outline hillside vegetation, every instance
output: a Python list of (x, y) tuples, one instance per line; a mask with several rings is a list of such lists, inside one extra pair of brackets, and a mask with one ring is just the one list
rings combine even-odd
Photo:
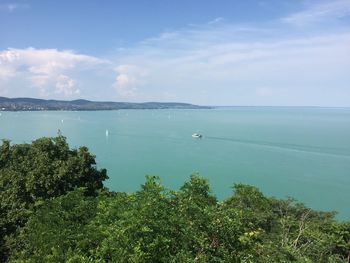
[(233, 194), (221, 202), (212, 194), (207, 180), (194, 173), (177, 191), (165, 188), (158, 177), (147, 176), (144, 184), (134, 193), (113, 192), (103, 187), (103, 181), (108, 178), (106, 170), (96, 168), (94, 156), (90, 154), (87, 148), (70, 149), (64, 136), (58, 136), (54, 138), (41, 138), (29, 144), (11, 145), (9, 141), (4, 141), (0, 147), (0, 261), (7, 262), (349, 262), (350, 244), (350, 222), (339, 222), (334, 219), (334, 213), (315, 211), (291, 199), (283, 200), (264, 196), (256, 187), (240, 184), (233, 185)]

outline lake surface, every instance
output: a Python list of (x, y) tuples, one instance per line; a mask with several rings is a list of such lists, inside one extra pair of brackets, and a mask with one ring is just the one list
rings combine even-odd
[[(338, 219), (350, 219), (350, 108), (299, 108), (277, 107), (235, 107), (207, 110), (134, 110), (79, 112), (58, 111), (54, 112), (0, 112), (0, 138), (8, 138), (14, 143), (28, 142), (42, 136), (55, 136), (59, 128), (67, 138), (72, 148), (87, 145), (91, 152), (97, 155), (98, 168), (107, 168), (110, 179), (104, 184), (111, 189), (117, 191), (136, 191), (144, 181), (144, 175), (159, 175), (166, 187), (177, 189), (187, 180), (192, 172), (198, 172), (209, 180), (214, 193), (221, 199), (229, 196), (232, 191), (231, 186), (235, 183), (245, 183), (257, 186), (267, 195), (282, 198), (290, 196), (315, 209), (328, 210), (335, 210), (339, 212)], [(203, 134), (203, 139), (195, 139), (190, 136), (195, 132)]]

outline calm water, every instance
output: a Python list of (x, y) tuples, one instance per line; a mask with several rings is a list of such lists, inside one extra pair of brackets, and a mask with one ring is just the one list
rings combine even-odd
[[(0, 121), (0, 138), (11, 139), (13, 143), (29, 142), (33, 139), (43, 136), (55, 136), (59, 128), (67, 138), (72, 147), (86, 145), (97, 156), (98, 166), (107, 168), (110, 178), (105, 184), (110, 188), (117, 191), (133, 191), (139, 188), (146, 174), (161, 176), (163, 182), (167, 187), (177, 189), (195, 171), (209, 179), (214, 192), (220, 199), (231, 195), (231, 185), (239, 182), (251, 184), (259, 187), (265, 194), (284, 198), (290, 195), (316, 209), (339, 211), (338, 219), (350, 219), (350, 108), (296, 108), (238, 107), (209, 110), (131, 110), (88, 112), (1, 112)], [(193, 132), (200, 132), (205, 136), (201, 140), (190, 137)], [(110, 134), (105, 136), (107, 128)]]

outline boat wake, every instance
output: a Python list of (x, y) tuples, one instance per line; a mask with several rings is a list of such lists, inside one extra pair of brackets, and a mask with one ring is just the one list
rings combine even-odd
[(323, 154), (337, 156), (346, 157), (350, 158), (350, 149), (343, 148), (327, 147), (322, 147), (307, 145), (290, 144), (286, 143), (270, 142), (265, 141), (249, 140), (240, 139), (224, 137), (219, 137), (207, 136), (204, 138), (212, 140), (228, 141), (233, 143), (246, 144), (255, 146), (275, 148), (292, 151), (297, 151), (309, 153), (319, 154)]
[[(295, 151), (315, 154), (328, 155), (332, 156), (350, 158), (350, 149), (346, 148), (326, 147), (322, 147), (309, 145), (305, 145), (286, 143), (272, 142), (266, 141), (252, 140), (233, 138), (228, 137), (206, 136), (200, 136), (200, 138), (204, 138), (206, 140), (212, 140), (223, 141), (240, 144), (250, 145), (260, 147), (272, 148), (284, 150), (289, 151)], [(109, 131), (108, 134), (113, 135), (117, 137), (130, 137), (155, 138), (159, 138), (159, 136), (152, 135), (130, 134), (121, 133), (117, 132), (113, 132)], [(180, 137), (161, 137), (163, 139), (174, 140), (176, 141), (184, 139)]]

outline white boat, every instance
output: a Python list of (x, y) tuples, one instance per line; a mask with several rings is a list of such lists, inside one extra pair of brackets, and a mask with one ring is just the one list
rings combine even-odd
[(202, 138), (202, 135), (198, 133), (195, 133), (191, 135), (193, 136), (191, 137), (196, 138)]

